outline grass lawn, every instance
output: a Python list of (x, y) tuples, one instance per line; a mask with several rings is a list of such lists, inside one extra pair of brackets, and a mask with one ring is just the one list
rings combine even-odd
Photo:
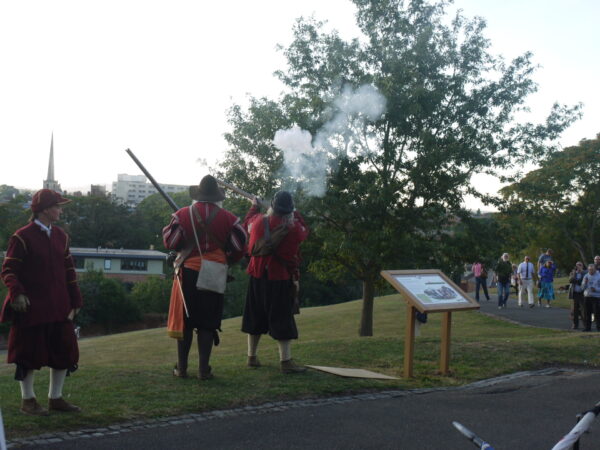
[[(194, 378), (184, 380), (174, 378), (170, 373), (176, 358), (176, 342), (166, 336), (165, 328), (80, 340), (80, 369), (66, 380), (64, 393), (67, 398), (83, 408), (82, 414), (52, 414), (48, 417), (30, 417), (19, 413), (20, 395), (18, 383), (13, 380), (14, 366), (0, 365), (0, 404), (9, 438), (82, 428), (98, 427), (119, 422), (160, 417), (274, 401), (375, 390), (459, 385), (512, 372), (551, 366), (573, 366), (598, 367), (600, 363), (600, 334), (583, 334), (518, 326), (472, 311), (453, 313), (451, 360), (452, 377), (435, 375), (439, 365), (440, 314), (431, 314), (429, 322), (423, 326), (415, 346), (414, 379), (391, 381), (348, 379), (314, 371), (299, 375), (279, 374), (277, 348), (271, 337), (264, 336), (258, 351), (263, 367), (256, 370), (246, 368), (246, 336), (239, 331), (241, 323), (240, 317), (224, 321), (221, 345), (214, 350), (211, 362), (216, 379), (202, 382)], [(293, 357), (304, 364), (364, 368), (395, 376), (401, 376), (403, 353), (406, 305), (398, 294), (375, 299), (374, 337), (359, 338), (357, 334), (361, 302), (355, 301), (336, 305), (303, 309), (297, 318), (301, 337), (292, 347)], [(48, 368), (36, 373), (36, 392), (39, 399), (45, 399), (48, 385)], [(197, 353), (194, 344), (189, 367), (195, 367)]]

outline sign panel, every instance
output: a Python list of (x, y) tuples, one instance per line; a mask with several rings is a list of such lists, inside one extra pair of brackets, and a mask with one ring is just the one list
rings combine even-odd
[(394, 270), (382, 271), (381, 275), (401, 293), (411, 303), (421, 312), (438, 312), (459, 310), (478, 309), (479, 305), (475, 300), (471, 298), (465, 293), (444, 274), (440, 270), (434, 269), (428, 269), (426, 270)]

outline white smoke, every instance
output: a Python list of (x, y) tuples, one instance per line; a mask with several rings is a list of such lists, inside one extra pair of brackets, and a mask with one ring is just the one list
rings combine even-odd
[(379, 120), (386, 109), (386, 98), (372, 85), (363, 85), (354, 91), (350, 86), (345, 87), (341, 95), (333, 101), (333, 107), (327, 112), (332, 118), (323, 125), (318, 131), (313, 142), (311, 133), (296, 126), (289, 129), (276, 131), (273, 144), (283, 152), (285, 172), (304, 188), (307, 193), (312, 196), (324, 196), (328, 172), (330, 168), (330, 157), (350, 152), (359, 153), (369, 152), (369, 136), (365, 134), (365, 124)]

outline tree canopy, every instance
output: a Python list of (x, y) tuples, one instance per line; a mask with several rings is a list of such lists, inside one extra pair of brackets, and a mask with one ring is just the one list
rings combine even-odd
[[(518, 167), (530, 158), (546, 159), (556, 150), (553, 142), (579, 114), (579, 107), (554, 105), (545, 122), (538, 124), (515, 119), (525, 108), (526, 98), (535, 91), (533, 55), (526, 53), (509, 62), (489, 53), (490, 41), (484, 36), (485, 22), (480, 18), (468, 19), (459, 12), (452, 18), (446, 17), (447, 1), (354, 0), (357, 10), (357, 23), (364, 36), (346, 41), (313, 18), (299, 18), (295, 25), (293, 42), (282, 50), (288, 66), (275, 74), (287, 87), (278, 100), (252, 98), (247, 111), (235, 104), (229, 115), (232, 131), (225, 136), (230, 146), (221, 168), (222, 175), (247, 190), (265, 196), (282, 187), (295, 187), (320, 247), (309, 257), (311, 270), (323, 278), (335, 278), (349, 273), (363, 281), (364, 310), (359, 334), (372, 335), (372, 304), (375, 286), (382, 268), (437, 268), (449, 259), (438, 250), (453, 237), (447, 233), (449, 226), (463, 213), (461, 205), (467, 193), (485, 199), (469, 182), (474, 173), (498, 174)], [(284, 153), (272, 143), (276, 132), (295, 125), (311, 133), (325, 174), (325, 193), (319, 197), (305, 196), (313, 180), (290, 176)], [(366, 85), (385, 98), (385, 111), (378, 117), (369, 116), (370, 103), (348, 110), (348, 92), (358, 98)], [(343, 113), (343, 128), (331, 123)]]

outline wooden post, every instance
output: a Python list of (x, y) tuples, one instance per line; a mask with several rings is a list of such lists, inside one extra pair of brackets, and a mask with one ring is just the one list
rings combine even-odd
[(441, 346), (440, 367), (440, 371), (441, 375), (448, 375), (450, 372), (449, 368), (450, 354), (451, 326), (451, 312), (444, 312), (443, 314), (441, 330)]
[(415, 309), (410, 303), (407, 306), (406, 335), (405, 336), (404, 361), (404, 365), (403, 378), (412, 378), (413, 374), (414, 347), (415, 335)]

